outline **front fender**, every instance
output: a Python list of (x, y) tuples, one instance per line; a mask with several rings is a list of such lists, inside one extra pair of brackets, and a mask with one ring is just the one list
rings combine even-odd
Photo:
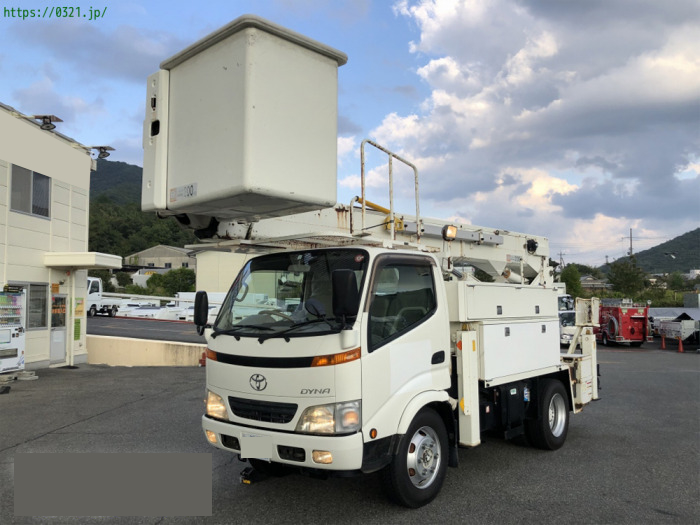
[(406, 433), (411, 423), (419, 411), (426, 406), (432, 403), (449, 403), (449, 394), (445, 391), (427, 391), (419, 394), (410, 400), (403, 412), (396, 432), (398, 435), (402, 435)]

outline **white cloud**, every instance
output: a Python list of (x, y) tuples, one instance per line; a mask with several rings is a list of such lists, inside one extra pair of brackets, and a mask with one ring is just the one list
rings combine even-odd
[(700, 105), (700, 55), (697, 38), (700, 31), (700, 15), (683, 0), (663, 13), (647, 2), (632, 11), (616, 5), (608, 12), (595, 3), (559, 3), (542, 10), (537, 2), (501, 0), (472, 2), (431, 0), (395, 3), (395, 12), (415, 23), (421, 34), (409, 47), (423, 63), (416, 73), (432, 90), (416, 114), (389, 114), (372, 134), (382, 142), (401, 145), (407, 157), (422, 159), (438, 153), (443, 162), (422, 168), (425, 207), (445, 216), (466, 217), (478, 224), (566, 238), (572, 231), (583, 242), (595, 247), (595, 236), (604, 230), (637, 228), (655, 232), (697, 227), (697, 204), (691, 204), (700, 192), (700, 176), (694, 166), (700, 153), (697, 109)]
[(20, 107), (33, 114), (53, 114), (61, 118), (65, 123), (60, 126), (69, 129), (80, 116), (98, 116), (105, 113), (104, 101), (99, 98), (92, 101), (87, 101), (79, 97), (62, 95), (57, 92), (53, 83), (48, 77), (44, 77), (27, 88), (15, 90), (12, 95), (19, 103)]
[(349, 137), (345, 137), (339, 136), (337, 140), (337, 146), (338, 164), (341, 165), (343, 164), (346, 157), (353, 154), (357, 152), (357, 140), (355, 136)]

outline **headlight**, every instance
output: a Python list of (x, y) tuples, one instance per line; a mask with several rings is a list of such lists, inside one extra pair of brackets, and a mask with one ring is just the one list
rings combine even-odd
[(222, 397), (219, 395), (208, 390), (206, 402), (206, 415), (217, 419), (228, 420), (227, 408)]
[(562, 339), (567, 341), (572, 339), (572, 336), (567, 334), (563, 334), (565, 335), (562, 335)]
[(356, 432), (361, 428), (361, 402), (357, 400), (355, 401), (315, 406), (310, 407), (305, 410), (300, 418), (296, 428), (296, 432), (318, 434), (336, 434)]

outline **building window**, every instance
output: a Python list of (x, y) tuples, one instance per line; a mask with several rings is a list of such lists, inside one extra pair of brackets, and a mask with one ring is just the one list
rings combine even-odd
[(38, 329), (47, 328), (48, 312), (48, 285), (44, 284), (28, 284), (27, 315), (27, 329)]
[(187, 268), (189, 267), (189, 263), (187, 262), (183, 262), (182, 264), (182, 268)]
[(51, 181), (50, 177), (29, 170), (13, 164), (12, 169), (11, 210), (37, 216), (50, 218), (50, 197)]
[(147, 266), (150, 267), (155, 267), (155, 263), (147, 263)]
[(168, 269), (172, 268), (172, 263), (168, 262), (166, 263), (164, 263), (164, 267)]

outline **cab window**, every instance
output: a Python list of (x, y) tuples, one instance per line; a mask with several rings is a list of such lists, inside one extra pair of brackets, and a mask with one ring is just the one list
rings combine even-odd
[(432, 259), (408, 260), (404, 258), (379, 262), (375, 275), (369, 309), (368, 332), (369, 352), (373, 351), (419, 325), (433, 314), (436, 308), (435, 282), (433, 278)]

